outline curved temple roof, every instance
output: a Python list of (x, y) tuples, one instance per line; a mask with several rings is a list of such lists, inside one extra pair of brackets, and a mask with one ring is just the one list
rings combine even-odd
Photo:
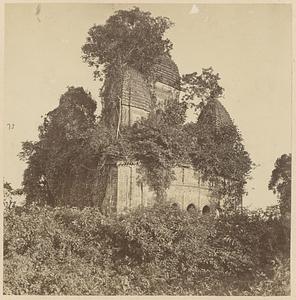
[(202, 110), (198, 118), (198, 122), (201, 123), (212, 122), (216, 128), (218, 128), (222, 126), (233, 125), (233, 122), (229, 114), (225, 108), (221, 103), (219, 100), (215, 99), (211, 100), (210, 100)]
[(167, 55), (163, 55), (157, 59), (157, 63), (154, 65), (153, 70), (157, 80), (158, 81), (171, 87), (179, 89), (180, 87), (180, 77), (178, 68), (174, 61)]

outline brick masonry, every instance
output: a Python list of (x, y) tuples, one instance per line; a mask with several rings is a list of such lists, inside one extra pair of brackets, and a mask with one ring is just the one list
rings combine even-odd
[[(179, 73), (176, 65), (169, 57), (163, 57), (154, 68), (155, 74), (158, 81), (150, 86), (142, 74), (133, 68), (127, 67), (124, 73), (121, 100), (122, 105), (121, 112), (121, 125), (130, 126), (138, 119), (147, 117), (152, 107), (152, 93), (156, 98), (156, 105), (162, 107), (166, 101), (178, 100), (180, 92), (179, 83)], [(141, 206), (151, 206), (155, 201), (155, 193), (146, 185), (141, 182), (141, 175), (139, 171), (139, 165), (135, 163), (123, 163), (119, 162), (112, 167), (109, 175), (106, 193), (103, 203), (103, 209), (107, 214), (116, 213), (123, 213), (136, 207)], [(200, 175), (194, 171), (191, 166), (179, 166), (174, 169), (175, 174), (175, 178), (167, 192), (167, 199), (178, 206), (182, 209), (188, 209), (190, 206), (202, 211), (205, 206), (212, 206), (209, 184), (202, 181)]]
[[(145, 207), (153, 205), (156, 199), (155, 194), (149, 187), (142, 182), (138, 164), (129, 163), (129, 164), (119, 162), (117, 165), (112, 168), (110, 175), (109, 184), (104, 205), (104, 209), (108, 214), (117, 213), (123, 213), (139, 206)], [(211, 195), (208, 187), (208, 183), (203, 181), (200, 175), (189, 166), (182, 166), (174, 168), (175, 178), (167, 191), (167, 200), (173, 204), (177, 204), (182, 209), (188, 209), (188, 207), (194, 205), (195, 209), (201, 211), (206, 206), (212, 207)]]

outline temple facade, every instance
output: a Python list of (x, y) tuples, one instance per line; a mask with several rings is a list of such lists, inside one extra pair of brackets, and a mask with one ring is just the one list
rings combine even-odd
[[(137, 120), (147, 117), (153, 105), (157, 107), (163, 107), (166, 101), (178, 101), (180, 94), (180, 77), (177, 65), (173, 61), (170, 57), (165, 56), (160, 58), (158, 63), (153, 68), (153, 70), (156, 80), (153, 84), (149, 84), (142, 74), (133, 68), (127, 67), (124, 73), (122, 86), (120, 90), (121, 104), (121, 124), (125, 126), (130, 126)], [(139, 206), (151, 206), (155, 201), (155, 193), (145, 184), (141, 180), (141, 175), (139, 169), (139, 165), (135, 162), (118, 162), (111, 166), (111, 170), (109, 174), (106, 193), (102, 208), (107, 214), (114, 213), (123, 213)], [(203, 213), (207, 213), (216, 208), (217, 203), (211, 197), (211, 192), (209, 183), (202, 180), (202, 176), (189, 165), (180, 165), (174, 169), (175, 177), (167, 191), (167, 200), (184, 210), (197, 210)], [(232, 122), (228, 113), (220, 102), (217, 100), (207, 109), (213, 111), (218, 124)], [(206, 117), (205, 112), (200, 118)]]

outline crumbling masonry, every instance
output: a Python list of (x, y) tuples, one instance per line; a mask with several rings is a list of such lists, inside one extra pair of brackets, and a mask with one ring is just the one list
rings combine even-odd
[[(120, 93), (121, 103), (121, 124), (130, 126), (137, 120), (143, 117), (147, 117), (151, 109), (153, 100), (155, 105), (161, 106), (167, 101), (178, 100), (180, 95), (179, 80), (179, 73), (178, 68), (171, 58), (164, 56), (153, 69), (157, 80), (153, 85), (154, 100), (151, 96), (151, 88), (141, 73), (134, 69), (129, 67), (124, 70), (123, 83)], [(153, 204), (155, 200), (155, 194), (149, 187), (138, 180), (140, 175), (139, 166), (135, 163), (131, 163), (117, 162), (117, 164), (111, 167), (109, 175), (105, 199), (103, 202), (103, 210), (108, 213), (121, 213), (139, 206), (149, 206)], [(189, 165), (182, 165), (174, 169), (175, 174), (175, 178), (167, 192), (167, 199), (182, 209), (195, 209), (205, 213), (214, 208), (210, 190), (209, 183), (202, 180), (201, 175), (197, 172)], [(232, 123), (231, 119), (228, 113), (220, 102), (216, 100), (210, 109), (215, 113), (216, 122), (220, 124)]]

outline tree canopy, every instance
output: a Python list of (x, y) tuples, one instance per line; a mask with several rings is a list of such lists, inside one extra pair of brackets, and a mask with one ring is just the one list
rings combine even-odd
[(138, 70), (146, 75), (159, 55), (168, 54), (172, 48), (172, 44), (170, 40), (164, 37), (164, 32), (174, 24), (168, 18), (164, 17), (152, 17), (151, 13), (142, 11), (136, 7), (130, 10), (119, 10), (113, 15), (109, 17), (104, 25), (95, 25), (89, 30), (86, 42), (82, 48), (84, 54), (83, 59), (90, 66), (94, 66), (96, 69), (94, 73), (95, 77), (103, 78), (104, 75), (112, 73), (112, 69), (128, 65)]
[(269, 190), (271, 190), (278, 195), (280, 209), (282, 214), (289, 213), (291, 212), (291, 162), (292, 158), (291, 154), (284, 154), (276, 160), (268, 186)]
[(195, 72), (188, 74), (182, 75), (182, 84), (184, 92), (183, 100), (184, 100), (194, 107), (196, 111), (201, 108), (205, 106), (209, 100), (217, 99), (223, 96), (224, 88), (220, 86), (219, 82), (220, 78), (219, 73), (215, 74), (213, 68), (209, 67), (210, 68), (203, 68), (201, 74)]
[(89, 171), (96, 163), (95, 158), (92, 154), (89, 145), (90, 132), (94, 127), (96, 118), (94, 113), (96, 109), (96, 102), (81, 88), (70, 87), (66, 93), (61, 96), (59, 106), (55, 109), (49, 112), (44, 118), (43, 123), (39, 128), (39, 141), (35, 142), (27, 141), (23, 143), (23, 148), (20, 154), (20, 158), (28, 163), (28, 166), (24, 173), (23, 184), (28, 203), (32, 202), (45, 203), (49, 205), (68, 204), (75, 206), (79, 206), (79, 202), (78, 198), (81, 197), (81, 204), (84, 197), (89, 197), (91, 202), (90, 192), (91, 192), (92, 177)]

